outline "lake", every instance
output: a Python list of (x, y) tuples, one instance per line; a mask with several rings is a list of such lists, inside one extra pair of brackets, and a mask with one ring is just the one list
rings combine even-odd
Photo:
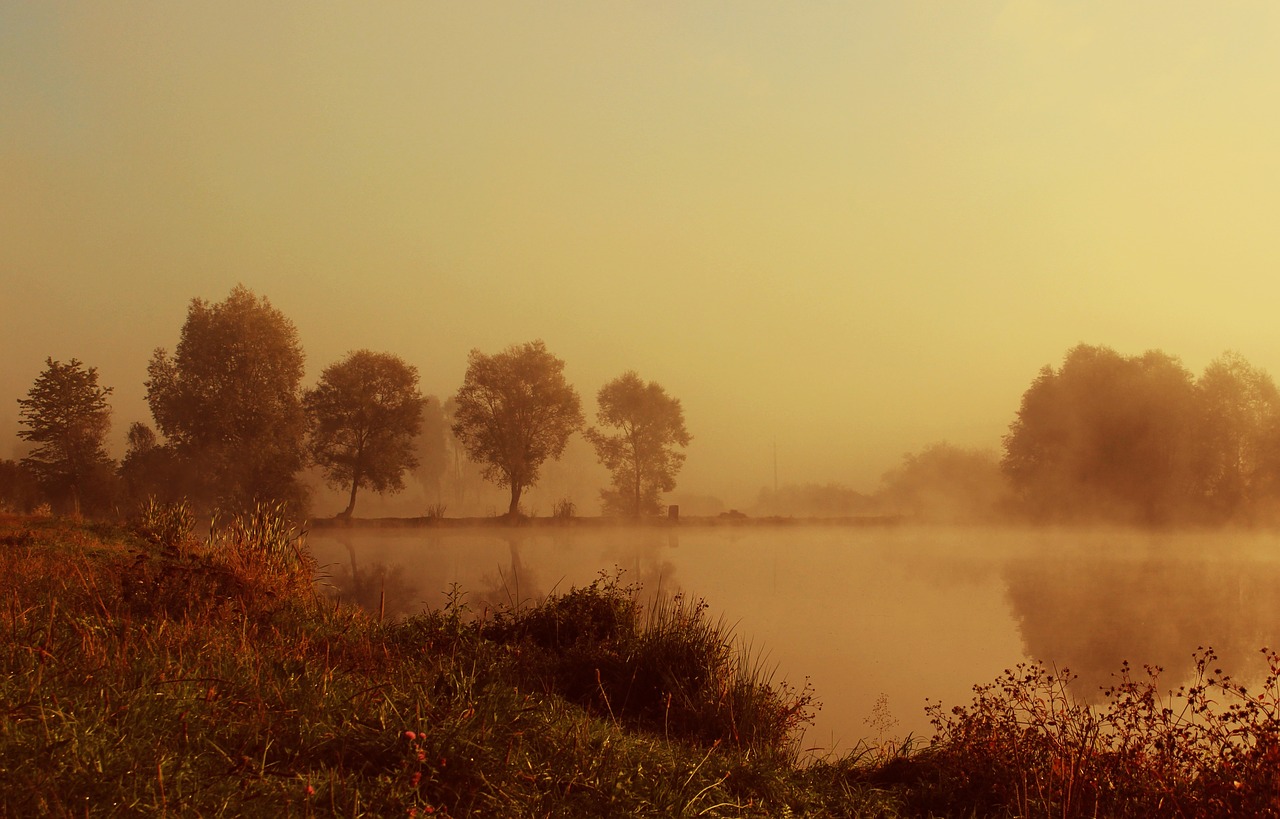
[(451, 584), (458, 584), (473, 611), (487, 604), (535, 601), (621, 569), (624, 583), (641, 583), (645, 591), (701, 598), (784, 679), (799, 688), (808, 679), (823, 706), (803, 743), (815, 752), (848, 750), (861, 739), (932, 735), (924, 709), (926, 698), (952, 705), (970, 702), (972, 685), (992, 681), (1002, 670), (1032, 657), (1079, 674), (1074, 691), (1092, 701), (1126, 658), (1135, 669), (1147, 663), (1167, 668), (1163, 680), (1175, 687), (1191, 669), (1191, 653), (1201, 645), (1215, 647), (1225, 668), (1244, 680), (1263, 671), (1259, 648), (1280, 645), (1280, 534), (1273, 532), (1162, 532), (813, 525), (643, 527), (318, 528), (307, 536), (325, 582), (345, 597), (393, 618), (444, 605)]

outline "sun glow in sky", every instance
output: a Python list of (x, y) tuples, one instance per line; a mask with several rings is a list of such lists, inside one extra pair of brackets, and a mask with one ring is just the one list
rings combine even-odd
[(325, 366), (357, 347), (397, 353), (420, 369), (424, 391), (446, 397), (459, 387), (468, 353), (543, 338), (589, 406), (600, 385), (631, 368), (682, 400), (693, 441), (679, 485), (741, 505), (772, 480), (775, 441), (781, 482), (839, 482), (867, 492), (902, 455), (937, 441), (996, 448), (1036, 371), (1079, 342), (1177, 354), (1194, 373), (1227, 348), (1280, 377), (1280, 5), (1258, 3), (1011, 1), (963, 3), (255, 3), (0, 3), (0, 352), (0, 458), (17, 453), (17, 404), (49, 357), (86, 361), (114, 391), (116, 440), (133, 420), (149, 420), (142, 383), (152, 349), (174, 346), (191, 297), (222, 301), (238, 281), (266, 296), (295, 322), (308, 357), (308, 386)]

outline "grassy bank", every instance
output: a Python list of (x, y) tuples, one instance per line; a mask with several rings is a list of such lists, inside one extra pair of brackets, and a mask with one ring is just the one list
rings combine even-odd
[(779, 815), (795, 796), (795, 733), (812, 701), (807, 694), (772, 684), (742, 660), (702, 605), (676, 600), (653, 612), (639, 612), (627, 589), (605, 580), (521, 612), (499, 612), (487, 620), (470, 617), (461, 595), (442, 611), (388, 624), (312, 593), (309, 562), (291, 532), (269, 516), (221, 524), (211, 543), (197, 542), (179, 516), (128, 529), (47, 519), (0, 518), (0, 597), (6, 604), (0, 761), (6, 816), (115, 814), (459, 816)]
[(181, 509), (152, 509), (143, 525), (124, 527), (0, 516), (0, 590), (6, 635), (0, 650), (0, 777), (3, 815), (520, 816), (1264, 815), (1277, 811), (1277, 660), (1263, 689), (1248, 692), (1213, 671), (1211, 655), (1200, 655), (1200, 680), (1177, 700), (1160, 699), (1154, 680), (1122, 678), (1106, 709), (1087, 709), (1072, 700), (1063, 681), (1033, 665), (976, 690), (973, 704), (954, 710), (934, 709), (938, 738), (912, 747), (862, 748), (841, 758), (801, 764), (794, 743), (815, 703), (810, 691), (791, 689), (760, 672), (698, 601), (676, 598), (642, 612), (631, 591), (610, 577), (519, 611), (470, 612), (460, 591), (444, 609), (389, 624), (314, 593), (311, 562), (296, 533), (271, 512), (219, 523), (209, 540), (196, 540)]

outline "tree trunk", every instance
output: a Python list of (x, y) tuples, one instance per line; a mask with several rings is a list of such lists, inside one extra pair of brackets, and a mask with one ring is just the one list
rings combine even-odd
[(511, 481), (511, 498), (508, 513), (508, 517), (515, 518), (518, 513), (519, 507), (519, 503), (523, 487), (515, 481)]
[(634, 487), (634, 493), (632, 515), (638, 520), (642, 515), (642, 469), (639, 436), (639, 430), (633, 422), (628, 429), (628, 444), (630, 459), (633, 467)]
[(641, 473), (638, 456), (635, 463), (634, 488), (634, 499), (633, 516), (637, 518), (641, 517)]
[(344, 512), (341, 513), (340, 517), (348, 519), (352, 516), (356, 503), (356, 497), (358, 486), (358, 478), (353, 478), (348, 505)]

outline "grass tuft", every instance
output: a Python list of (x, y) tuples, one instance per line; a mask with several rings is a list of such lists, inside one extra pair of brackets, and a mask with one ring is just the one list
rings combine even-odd
[(775, 756), (790, 763), (795, 761), (799, 728), (810, 722), (817, 703), (808, 685), (798, 693), (784, 684), (773, 684), (772, 675), (736, 644), (725, 622), (709, 619), (707, 603), (676, 596), (656, 601), (646, 613), (640, 609), (637, 587), (621, 585), (620, 576), (603, 576), (588, 586), (550, 597), (532, 610), (501, 610), (483, 629), (483, 637), (510, 647), (520, 656), (519, 672), (526, 684), (568, 700), (618, 724), (670, 738), (702, 745), (723, 744), (754, 754)]

